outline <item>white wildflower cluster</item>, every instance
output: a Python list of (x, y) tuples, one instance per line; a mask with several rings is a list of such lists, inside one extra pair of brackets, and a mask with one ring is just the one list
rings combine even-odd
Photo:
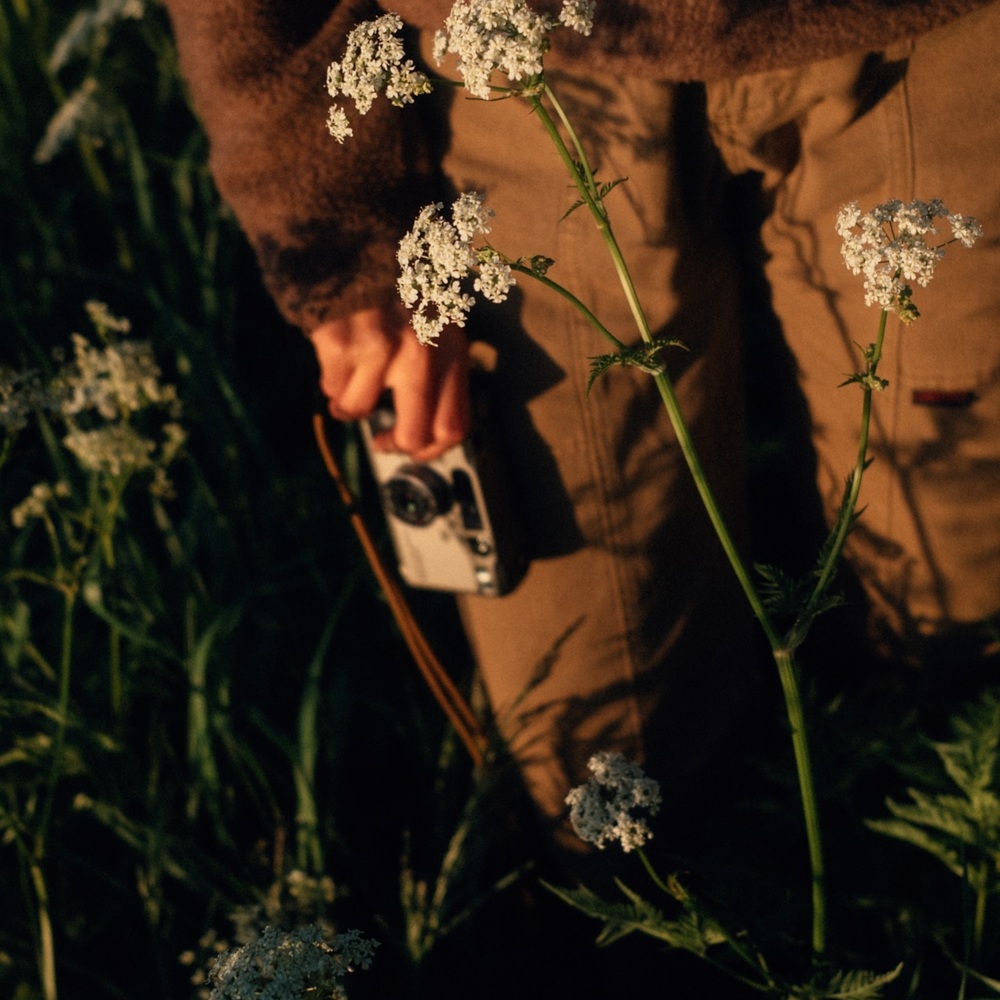
[(33, 412), (51, 408), (56, 401), (35, 372), (20, 373), (12, 369), (0, 367), (0, 430), (10, 434), (17, 434), (27, 425), (29, 417)]
[[(130, 332), (129, 321), (114, 316), (103, 303), (89, 302), (86, 309), (105, 346), (97, 347), (80, 334), (72, 335), (74, 359), (63, 368), (55, 382), (61, 416), (69, 429), (62, 443), (73, 453), (84, 469), (113, 476), (155, 466), (158, 472), (154, 480), (154, 492), (169, 496), (170, 486), (162, 470), (175, 459), (185, 439), (185, 431), (177, 421), (180, 407), (175, 386), (163, 383), (150, 343), (122, 340), (117, 336)], [(162, 438), (158, 441), (145, 436), (135, 423), (135, 416), (153, 407), (165, 411), (168, 418), (161, 427)]]
[(494, 71), (501, 71), (511, 82), (536, 76), (543, 72), (543, 59), (550, 46), (549, 32), (561, 23), (585, 35), (593, 29), (594, 0), (565, 0), (557, 19), (534, 11), (522, 0), (457, 0), (442, 29), (435, 35), (434, 56), (439, 65), (447, 53), (454, 53), (466, 88), (473, 96), (485, 100), (490, 98), (490, 82)]
[(593, 28), (593, 21), (596, 5), (596, 0), (565, 0), (558, 16), (559, 22), (585, 36), (589, 36)]
[[(47, 386), (34, 373), (20, 374), (0, 369), (0, 431), (8, 431), (8, 441), (23, 428), (32, 412), (50, 411), (66, 428), (61, 442), (85, 471), (115, 478), (142, 470), (151, 470), (148, 486), (152, 495), (168, 499), (174, 491), (166, 470), (179, 455), (187, 434), (179, 422), (180, 408), (175, 386), (163, 383), (149, 343), (120, 340), (131, 329), (128, 320), (115, 317), (102, 302), (88, 302), (87, 312), (104, 346), (96, 346), (79, 334), (72, 335), (73, 357)], [(71, 496), (69, 484), (39, 482), (11, 512), (13, 526), (23, 529), (30, 519), (49, 517), (56, 500)]]
[[(430, 91), (431, 85), (426, 75), (417, 70), (413, 62), (404, 58), (404, 46), (401, 38), (402, 20), (397, 14), (388, 13), (372, 21), (363, 22), (349, 33), (343, 61), (330, 63), (327, 72), (327, 91), (332, 98), (342, 96), (352, 98), (359, 114), (366, 115), (378, 94), (384, 90), (386, 98), (395, 106), (402, 106), (413, 101), (416, 96)], [(327, 124), (329, 131), (340, 143), (353, 134), (346, 112), (339, 104), (330, 108)]]
[(619, 842), (625, 853), (640, 847), (653, 836), (645, 819), (633, 815), (634, 809), (643, 809), (651, 816), (658, 812), (661, 802), (659, 783), (647, 776), (640, 767), (617, 753), (600, 752), (591, 757), (587, 765), (594, 775), (587, 783), (571, 790), (565, 800), (570, 809), (570, 820), (578, 836), (602, 850), (607, 842)]
[(31, 518), (43, 519), (47, 516), (51, 504), (58, 499), (63, 499), (70, 495), (69, 485), (62, 480), (54, 484), (42, 482), (34, 485), (29, 495), (11, 510), (11, 521), (15, 528), (23, 528)]
[(63, 444), (72, 453), (83, 468), (117, 477), (125, 470), (136, 471), (152, 466), (157, 443), (145, 437), (130, 424), (117, 423), (91, 430), (72, 429), (63, 439)]
[(61, 407), (63, 415), (70, 416), (93, 410), (107, 420), (125, 417), (150, 405), (173, 407), (177, 401), (175, 387), (160, 383), (161, 372), (156, 362), (152, 348), (148, 342), (121, 341), (102, 348), (93, 347), (81, 334), (73, 334), (74, 362), (62, 375), (66, 394)]
[(211, 974), (213, 985), (211, 1000), (285, 1000), (308, 996), (324, 997), (328, 1000), (345, 1000), (346, 994), (342, 982), (347, 973), (370, 966), (378, 943), (353, 930), (334, 936), (328, 943), (321, 928), (315, 925), (307, 925), (287, 932), (273, 927), (265, 928), (256, 940), (219, 957)]
[(422, 210), (409, 233), (400, 241), (397, 257), (400, 269), (397, 287), (403, 303), (412, 310), (412, 324), (421, 343), (432, 345), (447, 325), (462, 326), (476, 299), (466, 290), (468, 278), (478, 269), (472, 288), (491, 301), (502, 302), (515, 282), (509, 265), (491, 249), (473, 250), (472, 243), (477, 234), (487, 234), (492, 213), (484, 204), (483, 194), (468, 192), (459, 196), (452, 206), (451, 222), (442, 217), (443, 203), (432, 204)]
[(98, 144), (112, 139), (119, 133), (120, 121), (110, 101), (96, 78), (88, 76), (81, 85), (71, 93), (50, 120), (34, 154), (34, 161), (39, 164), (47, 164), (66, 146), (82, 134)]
[[(922, 286), (928, 285), (938, 263), (944, 257), (944, 243), (956, 240), (970, 248), (982, 234), (982, 228), (974, 218), (949, 212), (940, 200), (904, 202), (892, 199), (863, 214), (856, 202), (843, 207), (837, 217), (837, 230), (843, 241), (841, 251), (846, 266), (853, 274), (864, 274), (865, 302), (897, 313), (903, 322), (912, 322), (919, 314), (911, 299), (912, 292), (909, 283), (913, 281)], [(945, 218), (951, 227), (951, 239), (935, 245), (928, 244), (927, 236), (937, 233), (936, 220)]]
[[(257, 940), (268, 926), (301, 927), (314, 926), (322, 932), (323, 940), (331, 944), (337, 937), (334, 925), (326, 915), (338, 892), (330, 876), (312, 876), (296, 868), (273, 882), (264, 896), (254, 903), (238, 906), (228, 914), (233, 925), (231, 935), (224, 936), (214, 929), (207, 930), (197, 942), (197, 947), (185, 950), (179, 957), (180, 963), (192, 969), (190, 981), (196, 988), (197, 1000), (209, 1000), (211, 991), (208, 985), (220, 955)], [(349, 931), (340, 936), (340, 962), (351, 968), (364, 966), (365, 954), (357, 955), (355, 946), (360, 937), (362, 949), (366, 949), (369, 963), (375, 944), (364, 939), (358, 931)]]

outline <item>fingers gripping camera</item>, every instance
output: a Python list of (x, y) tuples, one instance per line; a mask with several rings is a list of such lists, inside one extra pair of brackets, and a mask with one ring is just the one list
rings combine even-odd
[(483, 424), (474, 428), (471, 437), (431, 462), (417, 463), (404, 454), (377, 451), (371, 446), (374, 437), (392, 427), (394, 416), (390, 405), (381, 407), (360, 426), (394, 546), (401, 576), (413, 587), (495, 596), (510, 592), (523, 575), (524, 562), (506, 475), (499, 462), (497, 449), (483, 447)]

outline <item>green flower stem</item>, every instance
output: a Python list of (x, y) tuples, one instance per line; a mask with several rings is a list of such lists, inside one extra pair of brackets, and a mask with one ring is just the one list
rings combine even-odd
[[(611, 256), (639, 332), (645, 343), (652, 344), (654, 339), (629, 270), (597, 192), (587, 157), (580, 141), (554, 93), (546, 84), (544, 91), (570, 135), (582, 169), (578, 169), (556, 125), (538, 96), (530, 96), (533, 108), (555, 144), (560, 155), (574, 179), (584, 202), (590, 210), (602, 238)], [(780, 648), (783, 642), (772, 624), (726, 525), (709, 486), (680, 407), (672, 382), (664, 371), (654, 377), (683, 454), (720, 542), (745, 594), (773, 649)]]
[(39, 939), (39, 972), (44, 1000), (57, 1000), (57, 988), (54, 937), (49, 908), (47, 887), (43, 871), (37, 862), (32, 862), (28, 866), (38, 908), (37, 914)]
[[(793, 653), (773, 625), (727, 526), (709, 485), (671, 380), (664, 370), (654, 378), (686, 463), (691, 473), (701, 500), (732, 569), (769, 643), (778, 671), (790, 727), (809, 850), (812, 888), (812, 945), (814, 956), (825, 951), (825, 876), (819, 818), (801, 696)], [(641, 337), (649, 345), (654, 340), (627, 265), (613, 232), (584, 149), (564, 110), (547, 84), (543, 84), (542, 92), (555, 109), (579, 158), (577, 165), (555, 123), (538, 94), (529, 94), (529, 101), (554, 143), (594, 220), (611, 257)]]
[(4, 803), (0, 800), (0, 817), (3, 821), (6, 836), (10, 838), (27, 873), (36, 904), (35, 918), (37, 922), (37, 952), (36, 959), (43, 1000), (57, 1000), (54, 937), (49, 906), (47, 885), (36, 845), (30, 845), (25, 841), (23, 823), (5, 807)]
[(811, 877), (812, 911), (812, 949), (815, 956), (823, 955), (826, 946), (825, 895), (825, 868), (818, 808), (814, 784), (808, 738), (794, 653), (790, 648), (772, 650), (778, 672), (784, 698), (795, 760), (808, 847)]
[[(832, 537), (832, 543), (807, 608), (807, 614), (818, 605), (831, 582), (853, 521), (865, 469), (868, 461), (867, 456), (872, 398), (872, 389), (870, 385), (862, 385), (864, 394), (857, 460), (852, 472), (848, 493)], [(876, 341), (869, 359), (866, 374), (870, 379), (874, 377), (881, 357), (888, 315), (888, 311), (882, 310)]]
[[(744, 944), (721, 924), (709, 917), (713, 926), (721, 933), (736, 956), (752, 969), (756, 975), (762, 975), (767, 982), (763, 983), (743, 975), (715, 960), (708, 954), (701, 956), (721, 971), (747, 985), (765, 992), (773, 988), (774, 983), (767, 971)], [(680, 884), (676, 882), (672, 885), (662, 879), (654, 867), (643, 849), (639, 847), (636, 852), (654, 884), (663, 892), (682, 904), (687, 911), (702, 916), (700, 911)]]
[(544, 93), (551, 103), (568, 134), (578, 157), (578, 163), (583, 173), (582, 179), (594, 197), (595, 204), (598, 208), (601, 216), (606, 218), (607, 214), (599, 196), (596, 180), (586, 152), (570, 119), (554, 92), (545, 83)]
[(636, 853), (653, 882), (660, 890), (669, 895), (676, 897), (676, 893), (672, 891), (670, 887), (660, 876), (652, 864), (644, 850), (638, 846)]
[[(983, 887), (976, 891), (972, 933), (972, 959), (977, 962), (981, 959), (984, 936), (987, 905), (989, 892)], [(983, 862), (978, 873), (979, 886), (986, 886), (989, 875), (987, 864)]]
[(116, 624), (111, 624), (109, 634), (109, 699), (112, 713), (116, 719), (121, 719), (124, 702), (124, 690), (122, 668), (121, 643), (122, 636), (120, 627)]
[(60, 657), (58, 678), (59, 686), (57, 709), (56, 732), (53, 742), (51, 762), (46, 787), (45, 798), (35, 836), (35, 858), (39, 860), (44, 856), (46, 839), (53, 809), (56, 789), (63, 765), (69, 712), (72, 655), (73, 621), (77, 591), (73, 584), (60, 589), (64, 592), (64, 601)]
[(319, 644), (308, 667), (297, 722), (297, 758), (294, 762), (293, 778), (296, 798), (296, 865), (300, 869), (319, 876), (325, 869), (323, 847), (320, 835), (320, 821), (316, 800), (315, 775), (320, 743), (318, 724), (321, 708), (321, 685), (328, 648), (348, 600), (355, 590), (353, 576), (342, 591), (326, 625)]
[(627, 345), (617, 338), (581, 300), (563, 286), (544, 275), (516, 261), (507, 261), (508, 265), (514, 271), (531, 277), (557, 293), (565, 299), (584, 316), (587, 321), (604, 337), (621, 350), (626, 349)]

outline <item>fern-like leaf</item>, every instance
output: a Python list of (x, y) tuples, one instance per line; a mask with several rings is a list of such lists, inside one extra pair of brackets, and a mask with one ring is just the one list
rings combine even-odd
[(601, 920), (604, 924), (595, 942), (601, 946), (606, 946), (632, 933), (641, 933), (664, 942), (670, 946), (703, 957), (708, 948), (725, 940), (716, 926), (703, 920), (695, 913), (685, 913), (677, 920), (668, 919), (662, 911), (619, 882), (619, 887), (627, 897), (628, 902), (610, 902), (600, 897), (591, 890), (582, 886), (576, 889), (568, 889), (544, 883), (549, 890), (566, 903), (586, 915)]
[(657, 374), (664, 370), (664, 364), (657, 354), (660, 350), (667, 347), (679, 347), (686, 350), (685, 344), (675, 339), (657, 338), (650, 343), (634, 348), (624, 348), (619, 351), (590, 358), (590, 373), (587, 384), (588, 395), (595, 380), (613, 366), (627, 367), (636, 367), (651, 374)]
[(930, 744), (939, 758), (944, 773), (943, 780), (961, 793), (947, 792), (935, 793), (912, 788), (906, 790), (911, 800), (907, 803), (888, 801), (887, 805), (894, 818), (869, 821), (867, 826), (876, 831), (910, 843), (935, 856), (959, 878), (966, 878), (979, 890), (988, 890), (995, 884), (995, 873), (1000, 863), (1000, 792), (997, 786), (997, 769), (1000, 756), (1000, 699), (995, 691), (986, 691), (976, 702), (951, 719), (954, 741)]
[(878, 1000), (883, 988), (898, 977), (903, 967), (901, 962), (895, 969), (879, 974), (864, 970), (836, 971), (824, 985), (812, 984), (808, 986), (795, 988), (792, 995), (807, 1000)]

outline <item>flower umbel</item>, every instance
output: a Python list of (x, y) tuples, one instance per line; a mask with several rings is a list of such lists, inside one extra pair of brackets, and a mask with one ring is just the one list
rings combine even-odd
[(644, 809), (650, 816), (657, 813), (661, 803), (659, 784), (647, 776), (638, 765), (626, 760), (620, 753), (600, 752), (591, 757), (587, 765), (594, 775), (587, 783), (571, 790), (565, 800), (570, 809), (570, 820), (577, 835), (602, 850), (607, 842), (618, 841), (625, 853), (641, 847), (653, 836), (646, 820), (632, 814), (634, 809)]
[(558, 19), (534, 11), (522, 0), (458, 0), (435, 39), (434, 55), (439, 64), (448, 52), (458, 56), (458, 69), (468, 90), (474, 96), (487, 101), (490, 97), (490, 81), (494, 71), (501, 71), (511, 82), (542, 74), (544, 56), (550, 46), (548, 34), (559, 22), (587, 36), (592, 29), (594, 0), (565, 0)]
[[(912, 322), (920, 315), (912, 301), (911, 280), (922, 286), (928, 285), (939, 261), (944, 257), (944, 244), (957, 240), (970, 248), (982, 234), (982, 228), (974, 218), (950, 213), (940, 200), (904, 202), (892, 200), (876, 206), (864, 215), (856, 202), (844, 206), (837, 217), (837, 230), (843, 241), (841, 251), (846, 267), (855, 274), (864, 274), (865, 302), (896, 313), (904, 323)], [(929, 245), (926, 236), (937, 233), (935, 220), (945, 218), (951, 227), (952, 238), (939, 244)]]
[[(130, 331), (129, 320), (114, 316), (105, 304), (93, 300), (85, 306), (102, 345), (98, 346), (80, 334), (73, 334), (73, 359), (62, 368), (52, 385), (52, 406), (67, 427), (63, 443), (85, 470), (113, 477), (151, 468), (165, 469), (176, 458), (186, 436), (178, 421), (180, 405), (175, 385), (164, 382), (150, 342), (123, 339)], [(160, 471), (157, 490), (167, 486)]]
[[(393, 105), (400, 107), (413, 101), (416, 96), (430, 91), (431, 85), (426, 75), (417, 70), (412, 60), (405, 59), (404, 46), (401, 38), (402, 20), (397, 14), (388, 13), (372, 21), (363, 22), (349, 33), (343, 61), (330, 63), (327, 72), (327, 90), (331, 97), (343, 96), (353, 98), (359, 114), (366, 115), (381, 90)], [(353, 133), (346, 113), (340, 105), (332, 105), (327, 122), (330, 133), (341, 143)]]
[(265, 928), (257, 939), (219, 957), (211, 975), (214, 986), (210, 1000), (245, 1000), (252, 997), (261, 1000), (286, 1000), (313, 995), (331, 1000), (346, 1000), (342, 979), (356, 968), (368, 969), (378, 943), (353, 930), (334, 936), (328, 941), (319, 926), (309, 925), (285, 932), (273, 927)]
[(452, 206), (451, 222), (442, 217), (443, 203), (432, 204), (422, 210), (409, 233), (400, 241), (397, 258), (401, 271), (397, 286), (402, 302), (412, 310), (412, 324), (421, 343), (432, 345), (447, 325), (462, 326), (476, 299), (464, 289), (477, 266), (480, 270), (473, 287), (489, 300), (499, 302), (504, 300), (514, 279), (508, 266), (489, 249), (477, 253), (471, 246), (476, 235), (488, 233), (492, 212), (486, 208), (482, 194), (470, 192), (459, 196)]
[(0, 367), (0, 430), (14, 435), (24, 429), (32, 412), (37, 410), (50, 409), (56, 404), (56, 399), (42, 383), (38, 375), (32, 372), (20, 373), (4, 367)]
[(593, 19), (596, 6), (596, 0), (565, 0), (558, 18), (561, 23), (587, 37), (591, 34), (593, 27)]

